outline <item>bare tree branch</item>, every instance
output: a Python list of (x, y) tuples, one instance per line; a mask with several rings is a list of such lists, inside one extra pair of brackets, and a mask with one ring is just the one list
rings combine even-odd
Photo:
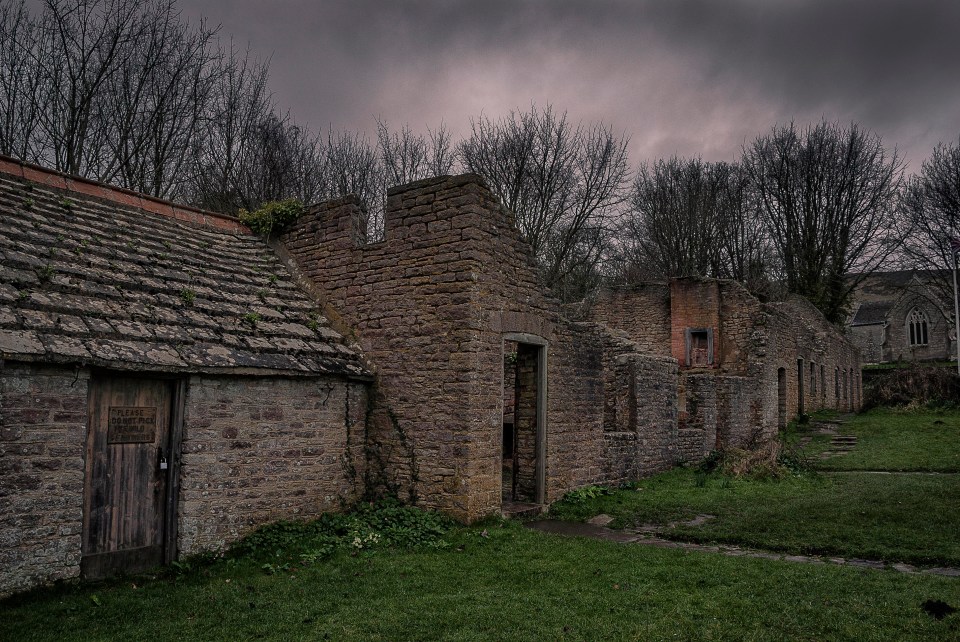
[(832, 123), (822, 122), (799, 132), (793, 124), (775, 127), (770, 135), (762, 136), (744, 150), (743, 164), (751, 179), (789, 291), (807, 296), (831, 321), (839, 322), (844, 318), (851, 293), (858, 283), (870, 272), (876, 269), (898, 248), (901, 237), (895, 221), (903, 179), (902, 162), (896, 150), (888, 154), (879, 138), (862, 130), (855, 124), (846, 129)]

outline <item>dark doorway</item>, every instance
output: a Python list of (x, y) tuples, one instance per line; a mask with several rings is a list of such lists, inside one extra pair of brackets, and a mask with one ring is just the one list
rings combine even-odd
[(805, 407), (804, 402), (804, 397), (805, 393), (804, 386), (804, 364), (803, 359), (798, 359), (797, 362), (798, 382), (797, 389), (798, 398), (797, 403), (797, 411), (799, 415), (803, 415)]
[(89, 418), (86, 458), (81, 571), (86, 578), (98, 578), (121, 572), (136, 572), (171, 561), (175, 551), (175, 507), (172, 503), (175, 485), (171, 480), (175, 467), (173, 454), (180, 446), (173, 430), (174, 400), (178, 386), (176, 381), (139, 378), (98, 377), (91, 380), (88, 398)]
[(506, 338), (504, 345), (503, 425), (501, 459), (502, 483), (502, 502), (543, 503), (543, 473), (542, 458), (544, 423), (545, 385), (545, 356), (546, 346)]
[(778, 427), (783, 430), (786, 426), (787, 395), (786, 384), (786, 371), (783, 367), (779, 368), (777, 373), (778, 391)]

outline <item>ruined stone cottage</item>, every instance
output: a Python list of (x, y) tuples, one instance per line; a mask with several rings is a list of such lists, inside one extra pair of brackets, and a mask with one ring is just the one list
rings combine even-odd
[(351, 196), (312, 207), (281, 236), (266, 243), (232, 220), (3, 159), (0, 163), (0, 352), (0, 593), (82, 573), (91, 576), (222, 548), (260, 523), (283, 517), (309, 517), (366, 494), (387, 492), (466, 520), (550, 503), (580, 485), (633, 480), (726, 447), (747, 447), (772, 437), (791, 417), (821, 408), (857, 409), (860, 397), (859, 352), (813, 308), (801, 300), (763, 305), (735, 282), (688, 279), (604, 293), (573, 321), (538, 283), (530, 252), (505, 212), (478, 176), (439, 177), (392, 189), (388, 197), (384, 240), (368, 244), (358, 201)]

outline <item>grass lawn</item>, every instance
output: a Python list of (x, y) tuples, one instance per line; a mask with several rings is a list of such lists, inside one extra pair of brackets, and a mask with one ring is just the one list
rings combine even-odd
[[(327, 518), (312, 525), (282, 524), (252, 536), (229, 557), (158, 575), (41, 590), (0, 602), (0, 640), (505, 640), (960, 640), (960, 611), (937, 621), (920, 607), (932, 599), (960, 608), (960, 578), (730, 556), (557, 536), (499, 522), (462, 529), (434, 516), (390, 505)], [(615, 526), (657, 524), (665, 536), (688, 541), (729, 543), (764, 549), (960, 567), (960, 474), (935, 475), (807, 472), (775, 480), (738, 480), (681, 468), (641, 482), (634, 488), (575, 495), (554, 505), (553, 515), (580, 520), (602, 512), (616, 517)], [(843, 461), (867, 468), (946, 469), (956, 461), (958, 414), (874, 412), (843, 425), (858, 435), (857, 449)], [(677, 524), (701, 514), (716, 516), (697, 527)]]
[(516, 524), (492, 524), (451, 533), (447, 549), (421, 551), (379, 550), (351, 555), (344, 553), (299, 569), (268, 574), (252, 559), (225, 560), (179, 577), (117, 581), (110, 584), (52, 589), (0, 603), (0, 640), (40, 640), (529, 640), (552, 639), (591, 640), (773, 640), (796, 639), (841, 640), (946, 640), (960, 637), (958, 613), (937, 621), (919, 607), (928, 599), (960, 604), (960, 580), (850, 568), (729, 557), (562, 537), (527, 530)]
[[(960, 476), (878, 475), (865, 473), (800, 475), (778, 480), (733, 480), (717, 473), (704, 477), (689, 469), (678, 469), (641, 482), (635, 490), (619, 490), (590, 500), (557, 502), (550, 513), (558, 518), (582, 520), (603, 512), (615, 517), (614, 527), (628, 527), (653, 524), (661, 526), (661, 534), (675, 540), (724, 543), (798, 554), (818, 554), (932, 565), (960, 566)], [(672, 522), (689, 520), (700, 513), (716, 516), (699, 526), (666, 526)]]
[[(838, 434), (857, 436), (857, 445), (852, 452), (820, 461), (817, 467), (830, 470), (871, 470), (960, 472), (960, 411), (910, 411), (898, 412), (882, 409), (874, 409), (838, 426)], [(817, 434), (804, 451), (814, 457), (829, 448), (829, 437)]]
[[(831, 555), (928, 565), (960, 566), (960, 475), (870, 474), (856, 470), (929, 471), (957, 471), (960, 458), (960, 411), (923, 411), (901, 412), (878, 409), (856, 417), (838, 427), (841, 434), (856, 434), (859, 440), (851, 453), (820, 461), (815, 456), (828, 446), (829, 436), (818, 435), (803, 449), (815, 467), (851, 471), (841, 473), (819, 472), (795, 474), (779, 480), (735, 480), (716, 473), (707, 475), (688, 469), (678, 469), (641, 482), (635, 490), (622, 490), (588, 500), (564, 500), (554, 505), (550, 512), (560, 518), (582, 520), (603, 512), (616, 518), (614, 526), (658, 525), (662, 535), (675, 540), (734, 544), (789, 553)], [(700, 513), (716, 517), (696, 527), (672, 523), (690, 520)], [(805, 434), (800, 428), (788, 431), (786, 442), (795, 442)]]

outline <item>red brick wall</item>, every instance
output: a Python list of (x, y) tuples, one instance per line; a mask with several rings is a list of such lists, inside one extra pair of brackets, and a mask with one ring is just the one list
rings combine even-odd
[(682, 367), (686, 367), (687, 329), (710, 329), (713, 334), (713, 368), (719, 364), (719, 355), (721, 351), (720, 328), (720, 298), (718, 282), (713, 279), (671, 279), (670, 286), (670, 302), (671, 354)]

